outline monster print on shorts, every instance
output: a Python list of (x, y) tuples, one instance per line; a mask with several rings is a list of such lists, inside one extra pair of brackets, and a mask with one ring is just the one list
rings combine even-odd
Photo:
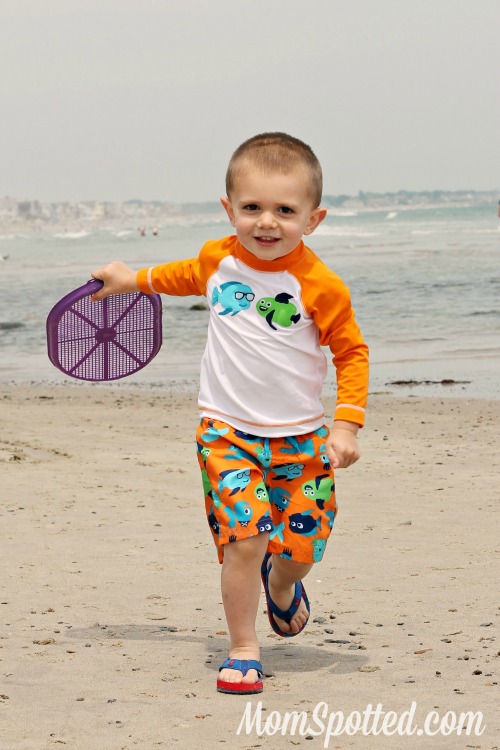
[(223, 560), (224, 545), (262, 533), (269, 533), (268, 551), (301, 562), (317, 562), (321, 560), (337, 513), (333, 470), (329, 462), (325, 443), (330, 430), (325, 426), (307, 435), (264, 438), (235, 429), (223, 422), (209, 418), (203, 418), (197, 430), (198, 459), (202, 475), (207, 518), (218, 552), (219, 562)]

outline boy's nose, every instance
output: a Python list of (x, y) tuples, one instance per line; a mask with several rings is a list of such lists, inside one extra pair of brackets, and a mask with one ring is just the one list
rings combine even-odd
[(276, 226), (276, 221), (274, 216), (272, 212), (268, 211), (267, 212), (263, 212), (260, 216), (258, 220), (258, 226), (261, 228), (268, 228)]

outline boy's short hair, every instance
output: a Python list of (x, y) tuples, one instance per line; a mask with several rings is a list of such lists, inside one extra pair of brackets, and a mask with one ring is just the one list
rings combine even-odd
[(322, 173), (321, 166), (316, 156), (310, 147), (299, 139), (282, 132), (272, 132), (259, 134), (243, 142), (235, 151), (230, 160), (226, 174), (226, 191), (228, 198), (234, 187), (235, 178), (246, 162), (250, 162), (255, 167), (265, 172), (278, 172), (285, 175), (297, 168), (303, 169), (306, 173), (310, 183), (310, 196), (315, 208), (320, 205), (322, 194)]

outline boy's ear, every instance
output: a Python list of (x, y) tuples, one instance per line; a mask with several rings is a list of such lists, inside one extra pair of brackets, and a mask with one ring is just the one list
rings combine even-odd
[(308, 224), (304, 233), (306, 235), (312, 234), (320, 223), (324, 220), (327, 214), (327, 208), (319, 207), (311, 213), (310, 218)]
[(233, 211), (231, 202), (229, 198), (225, 197), (221, 197), (220, 200), (228, 216), (230, 222), (234, 227), (234, 213)]

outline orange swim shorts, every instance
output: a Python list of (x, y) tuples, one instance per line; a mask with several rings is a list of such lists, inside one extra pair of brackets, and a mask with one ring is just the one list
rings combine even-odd
[(265, 438), (239, 431), (221, 421), (203, 417), (197, 430), (197, 453), (202, 475), (207, 519), (218, 551), (219, 563), (223, 560), (224, 545), (262, 533), (269, 533), (268, 551), (300, 562), (309, 563), (321, 561), (337, 510), (335, 495), (334, 474), (326, 453), (325, 441), (329, 433), (327, 426), (305, 435), (273, 438)]

